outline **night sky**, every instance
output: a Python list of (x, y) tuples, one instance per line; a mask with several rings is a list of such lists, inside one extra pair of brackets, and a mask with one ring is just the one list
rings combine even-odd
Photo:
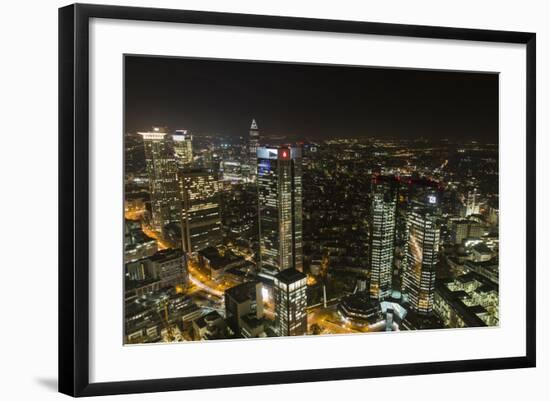
[(251, 119), (255, 117), (262, 133), (298, 136), (309, 139), (318, 139), (339, 137), (426, 138), (468, 139), (496, 143), (498, 139), (498, 74), (493, 74), (408, 70), (334, 66), (210, 60), (174, 58), (125, 56), (125, 119), (127, 132), (150, 129), (154, 125), (166, 126), (172, 129), (189, 129), (195, 132), (241, 136), (247, 135)]

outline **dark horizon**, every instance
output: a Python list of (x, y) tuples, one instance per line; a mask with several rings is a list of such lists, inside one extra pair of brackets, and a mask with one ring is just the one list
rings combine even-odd
[(153, 125), (167, 126), (173, 129), (188, 129), (195, 132), (247, 137), (252, 118), (256, 119), (263, 135), (286, 135), (314, 139), (327, 139), (337, 137), (364, 137), (412, 139), (422, 137), (428, 139), (475, 140), (487, 143), (498, 143), (498, 73), (484, 73), (302, 64), (140, 56), (125, 56), (125, 126), (127, 133), (148, 129)]

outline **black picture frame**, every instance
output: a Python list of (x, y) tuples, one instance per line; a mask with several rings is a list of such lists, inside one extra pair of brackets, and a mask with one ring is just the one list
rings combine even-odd
[[(532, 33), (379, 23), (210, 12), (79, 4), (59, 8), (59, 391), (72, 396), (87, 396), (228, 387), (351, 379), (534, 367), (536, 363), (536, 259), (535, 141), (536, 119), (536, 34)], [(89, 91), (88, 72), (89, 50), (89, 22), (91, 18), (171, 22), (213, 25), (395, 36), (526, 44), (526, 178), (526, 296), (526, 355), (519, 357), (451, 361), (274, 372), (95, 383), (89, 381), (89, 213), (89, 133), (88, 129)]]

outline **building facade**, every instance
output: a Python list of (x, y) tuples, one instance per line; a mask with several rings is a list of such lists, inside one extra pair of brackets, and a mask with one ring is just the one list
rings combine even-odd
[(187, 280), (187, 261), (185, 256), (180, 249), (168, 249), (157, 252), (156, 254), (149, 258), (149, 262), (147, 265), (148, 273), (148, 277), (160, 280), (161, 286), (166, 287), (174, 286), (180, 284), (186, 284)]
[(258, 191), (259, 233), (259, 264), (263, 272), (269, 275), (274, 275), (280, 271), (291, 268), (302, 271), (303, 269), (302, 232), (302, 180), (301, 149), (292, 147), (284, 147), (272, 148), (262, 147), (257, 150), (258, 166), (258, 175), (257, 179)]
[(257, 175), (257, 151), (260, 146), (260, 134), (258, 126), (254, 118), (251, 124), (249, 133), (248, 152), (249, 152), (248, 159), (249, 159), (250, 179), (255, 182)]
[(180, 178), (182, 197), (183, 201), (182, 224), (182, 235), (183, 249), (188, 253), (195, 253), (208, 247), (219, 245), (222, 241), (220, 208), (219, 199), (219, 182), (217, 176), (213, 173), (206, 170), (193, 170), (182, 172)]
[(192, 137), (187, 130), (176, 130), (172, 137), (174, 153), (178, 166), (182, 167), (189, 166), (193, 161)]
[(228, 325), (237, 336), (249, 336), (244, 331), (246, 324), (245, 320), (261, 320), (263, 316), (262, 284), (258, 282), (246, 282), (226, 290), (224, 294), (226, 315), (226, 320)]
[(370, 298), (375, 299), (382, 300), (390, 296), (392, 288), (392, 274), (394, 258), (394, 250), (396, 219), (397, 190), (395, 181), (393, 177), (375, 177), (372, 182), (371, 212), (370, 215), (370, 284), (369, 290)]
[(307, 276), (303, 273), (295, 269), (290, 268), (282, 271), (275, 276), (274, 281), (275, 321), (276, 330), (280, 336), (295, 336), (307, 334), (307, 311), (306, 313), (307, 301), (306, 289)]
[(165, 226), (172, 222), (180, 222), (181, 216), (181, 200), (177, 175), (177, 166), (171, 143), (167, 139), (165, 130), (161, 128), (154, 128), (152, 132), (138, 132), (143, 137), (147, 176), (149, 181), (149, 188), (151, 208), (151, 225), (154, 230), (158, 232), (163, 232)]
[(405, 269), (402, 282), (403, 291), (408, 297), (411, 309), (419, 314), (427, 315), (432, 313), (434, 302), (436, 267), (439, 260), (440, 226), (439, 198), (436, 192), (427, 192), (416, 200), (412, 201), (409, 207), (406, 226), (407, 236)]

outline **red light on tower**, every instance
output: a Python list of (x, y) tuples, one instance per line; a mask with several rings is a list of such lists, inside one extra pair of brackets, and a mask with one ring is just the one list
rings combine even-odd
[(286, 158), (288, 157), (288, 153), (285, 149), (282, 153), (282, 158)]

